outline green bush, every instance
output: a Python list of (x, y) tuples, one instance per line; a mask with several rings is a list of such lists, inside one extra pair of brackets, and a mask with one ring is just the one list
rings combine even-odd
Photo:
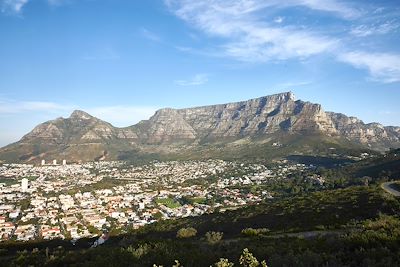
[[(260, 266), (260, 264), (256, 257), (254, 257), (252, 253), (246, 248), (243, 251), (242, 255), (240, 256), (239, 261), (240, 265), (244, 267), (256, 267)], [(267, 267), (267, 265), (265, 261), (262, 261), (261, 264), (262, 267)]]
[(134, 258), (139, 259), (146, 255), (150, 252), (151, 248), (148, 244), (142, 244), (144, 245), (139, 245), (138, 248), (133, 248), (135, 247), (129, 246), (127, 249), (127, 251), (131, 253)]
[(213, 245), (218, 243), (222, 240), (223, 234), (222, 232), (218, 232), (210, 231), (205, 234), (206, 240), (210, 245)]
[(217, 267), (232, 267), (235, 265), (232, 263), (228, 261), (230, 260), (222, 258), (218, 261), (220, 262), (215, 263), (214, 266)]
[(250, 228), (246, 228), (241, 231), (242, 235), (247, 236), (255, 236), (264, 235), (268, 234), (270, 230), (266, 228), (256, 228), (258, 229)]
[(179, 229), (176, 236), (178, 237), (176, 238), (188, 238), (196, 236), (197, 232), (198, 231), (194, 228), (190, 227), (188, 228), (183, 228)]

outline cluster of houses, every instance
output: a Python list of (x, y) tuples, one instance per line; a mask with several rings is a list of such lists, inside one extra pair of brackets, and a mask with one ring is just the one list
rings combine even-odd
[[(242, 187), (262, 184), (275, 179), (283, 179), (290, 171), (305, 169), (307, 165), (284, 165), (271, 169), (261, 164), (248, 164), (218, 160), (209, 160), (205, 161), (182, 161), (154, 162), (140, 166), (134, 166), (121, 162), (96, 162), (80, 164), (43, 164), (39, 166), (23, 164), (4, 164), (0, 166), (0, 176), (7, 179), (8, 183), (0, 183), (0, 240), (14, 239), (19, 240), (66, 238), (76, 239), (95, 236), (104, 228), (116, 230), (123, 232), (130, 227), (136, 228), (163, 219), (202, 215), (219, 209), (232, 208), (258, 202), (273, 197), (272, 193), (265, 191), (250, 192), (241, 190)], [(102, 187), (104, 180), (116, 182), (114, 184), (104, 183), (106, 188)]]

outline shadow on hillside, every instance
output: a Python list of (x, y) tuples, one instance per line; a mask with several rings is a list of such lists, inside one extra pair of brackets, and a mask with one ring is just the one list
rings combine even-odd
[(296, 155), (291, 155), (287, 157), (286, 158), (286, 159), (293, 162), (302, 164), (311, 165), (311, 164), (317, 167), (333, 168), (344, 165), (350, 164), (355, 162), (356, 161), (346, 158), (334, 158), (319, 156)]

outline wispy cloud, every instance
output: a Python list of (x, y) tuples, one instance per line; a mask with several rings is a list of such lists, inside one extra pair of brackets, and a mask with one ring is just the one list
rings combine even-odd
[(214, 0), (193, 1), (189, 0), (164, 0), (165, 3), (171, 8), (177, 9), (183, 7), (180, 12), (184, 12), (188, 11), (194, 7), (198, 8), (204, 5), (219, 11), (234, 15), (239, 15), (247, 13), (251, 13), (262, 9), (275, 7), (280, 8), (302, 6), (314, 10), (333, 13), (347, 19), (350, 19), (358, 17), (362, 14), (362, 11), (340, 1), (336, 0), (284, 0), (286, 1), (278, 0), (242, 0), (236, 1)]
[[(279, 60), (291, 58), (302, 58), (328, 51), (335, 48), (337, 41), (333, 38), (318, 35), (309, 30), (291, 27), (277, 27), (264, 22), (258, 11), (269, 6), (277, 6), (283, 1), (224, 1), (220, 0), (212, 1), (207, 1), (167, 0), (166, 2), (169, 8), (179, 17), (209, 35), (221, 37), (227, 41), (221, 45), (222, 52), (226, 55), (242, 61), (257, 62), (263, 62), (277, 59)], [(311, 1), (290, 1), (284, 5), (306, 5), (317, 9), (320, 7)]]
[[(288, 3), (292, 5), (304, 6), (311, 9), (316, 10), (338, 14), (340, 16), (347, 19), (352, 19), (357, 18), (363, 14), (362, 11), (349, 5), (349, 1), (343, 2), (345, 1), (331, 0), (289, 0)], [(279, 2), (286, 2), (284, 1), (276, 1)]]
[(18, 14), (22, 11), (22, 8), (30, 1), (28, 0), (0, 0), (1, 10), (3, 13), (8, 12)]
[(338, 58), (342, 61), (350, 64), (357, 68), (363, 69), (367, 69), (370, 74), (372, 79), (376, 81), (381, 81), (386, 83), (399, 82), (400, 80), (400, 55), (396, 54), (382, 53), (375, 53), (355, 51), (356, 52), (349, 52), (341, 54)]
[[(31, 0), (0, 0), (0, 9), (2, 13), (8, 13), (12, 14), (19, 15), (22, 13), (23, 9)], [(43, 0), (43, 1), (47, 2), (48, 5), (53, 6), (59, 6), (71, 3), (77, 0)]]
[(176, 80), (173, 82), (177, 85), (182, 86), (197, 86), (202, 85), (208, 82), (208, 75), (206, 74), (196, 74), (191, 78), (187, 80)]
[(162, 43), (162, 40), (160, 36), (153, 32), (145, 28), (141, 28), (140, 31), (141, 35), (145, 38), (151, 41), (160, 43), (161, 41)]
[(72, 110), (75, 106), (58, 104), (53, 102), (35, 101), (22, 101), (4, 100), (0, 100), (0, 114), (16, 114), (20, 113), (39, 112), (55, 113), (60, 112)]
[[(318, 55), (324, 55), (337, 60), (368, 71), (373, 80), (387, 83), (392, 82), (398, 82), (400, 78), (397, 61), (400, 55), (395, 53), (366, 52), (366, 43), (356, 42), (353, 38), (362, 38), (376, 34), (386, 34), (399, 28), (398, 24), (392, 19), (381, 20), (383, 15), (379, 14), (380, 21), (386, 21), (383, 23), (373, 24), (370, 18), (364, 20), (365, 14), (375, 14), (376, 8), (370, 11), (357, 9), (348, 2), (333, 0), (289, 0), (285, 1), (271, 0), (241, 0), (235, 1), (213, 0), (201, 0), (197, 1), (183, 0), (165, 0), (167, 7), (178, 17), (210, 38), (218, 37), (218, 42), (211, 42), (215, 46), (207, 49), (214, 52), (207, 55), (222, 56), (245, 62), (257, 63), (281, 61), (293, 59), (301, 60)], [(301, 7), (327, 13), (340, 19), (352, 21), (342, 34), (327, 32), (322, 29), (312, 25), (293, 23), (297, 20), (284, 21), (282, 17), (278, 16), (282, 10), (294, 7)], [(185, 47), (180, 51), (193, 52), (191, 48)], [(371, 45), (371, 50), (375, 48)]]
[(379, 24), (368, 25), (364, 24), (356, 26), (352, 28), (350, 33), (355, 36), (360, 37), (366, 37), (372, 35), (380, 35), (389, 33), (399, 28), (400, 26), (399, 24), (393, 21), (387, 21), (387, 22)]

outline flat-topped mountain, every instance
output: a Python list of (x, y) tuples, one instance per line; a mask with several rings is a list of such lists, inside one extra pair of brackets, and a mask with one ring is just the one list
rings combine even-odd
[[(280, 154), (291, 153), (290, 144), (306, 139), (307, 153), (312, 153), (314, 146), (310, 140), (315, 140), (315, 147), (325, 144), (327, 146), (351, 146), (379, 150), (383, 150), (393, 147), (400, 147), (400, 127), (385, 127), (377, 123), (366, 124), (356, 118), (332, 112), (325, 112), (320, 105), (295, 99), (291, 92), (287, 92), (239, 102), (182, 109), (167, 108), (159, 110), (150, 118), (130, 127), (118, 128), (111, 125), (82, 111), (74, 111), (69, 118), (60, 118), (40, 124), (18, 142), (0, 149), (0, 159), (16, 161), (37, 161), (41, 159), (64, 158), (75, 161), (85, 161), (99, 159), (115, 159), (134, 158), (138, 155), (189, 155), (199, 157), (230, 156), (226, 154), (246, 150), (249, 155), (252, 147), (256, 148), (258, 154), (263, 151), (286, 150)], [(292, 147), (297, 153), (300, 147)]]

